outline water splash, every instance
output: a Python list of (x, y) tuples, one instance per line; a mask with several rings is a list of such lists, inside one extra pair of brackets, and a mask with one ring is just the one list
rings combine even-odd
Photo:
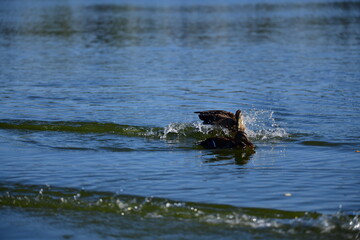
[[(244, 113), (244, 122), (247, 128), (246, 132), (250, 138), (256, 141), (271, 141), (277, 139), (283, 139), (289, 136), (285, 129), (279, 126), (274, 117), (274, 112), (266, 110), (251, 110)], [(163, 136), (162, 134), (161, 139), (166, 139), (171, 136), (186, 137), (194, 137), (198, 139), (203, 139), (207, 137), (216, 136), (229, 136), (230, 133), (228, 129), (211, 125), (204, 124), (200, 121), (195, 122), (187, 123), (171, 123), (164, 128)]]
[(199, 121), (195, 122), (185, 123), (171, 123), (167, 125), (164, 129), (163, 134), (160, 139), (168, 139), (172, 137), (188, 137), (198, 139), (203, 139), (201, 138), (217, 135), (226, 135), (228, 134), (228, 130), (210, 125), (205, 125), (203, 124)]
[(280, 139), (287, 138), (289, 135), (285, 129), (279, 126), (274, 117), (274, 112), (267, 110), (250, 110), (244, 114), (244, 121), (247, 128), (247, 132), (250, 138), (261, 141), (270, 141), (276, 139)]

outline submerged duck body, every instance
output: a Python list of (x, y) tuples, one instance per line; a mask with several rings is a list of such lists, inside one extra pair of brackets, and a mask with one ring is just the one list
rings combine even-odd
[(212, 137), (200, 142), (198, 144), (207, 149), (228, 148), (237, 148), (244, 149), (248, 148), (253, 149), (255, 148), (254, 144), (249, 140), (245, 132), (246, 128), (243, 120), (243, 116), (241, 110), (237, 110), (235, 114), (227, 111), (219, 110), (211, 110), (207, 111), (200, 111), (195, 113), (199, 114), (199, 118), (203, 121), (204, 124), (208, 124), (221, 126), (229, 129), (232, 137)]
[(206, 149), (218, 149), (231, 148), (248, 149), (246, 148), (254, 149), (255, 147), (248, 138), (246, 133), (241, 131), (238, 131), (235, 136), (234, 138), (226, 137), (214, 137), (208, 138), (203, 141), (199, 142), (199, 146), (200, 145)]
[(220, 137), (213, 137), (211, 138), (207, 138), (206, 140), (199, 142), (199, 146), (200, 144), (203, 148), (208, 149), (227, 148), (235, 148), (236, 146), (235, 142), (234, 140), (230, 138)]

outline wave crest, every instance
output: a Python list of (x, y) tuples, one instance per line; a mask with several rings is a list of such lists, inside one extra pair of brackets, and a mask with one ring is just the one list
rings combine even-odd
[(75, 215), (91, 212), (93, 216), (98, 216), (98, 213), (108, 214), (108, 217), (125, 215), (133, 217), (151, 218), (176, 219), (183, 221), (194, 221), (214, 225), (225, 225), (236, 228), (245, 228), (249, 231), (263, 231), (267, 234), (279, 234), (287, 238), (293, 238), (290, 236), (306, 236), (312, 239), (358, 239), (360, 231), (360, 222), (359, 213), (351, 214), (347, 214), (339, 212), (334, 214), (326, 214), (303, 212), (287, 211), (272, 209), (248, 208), (225, 205), (190, 202), (178, 201), (161, 198), (126, 195), (122, 194), (120, 195), (109, 192), (88, 191), (75, 189), (36, 185), (32, 186), (17, 184), (0, 184), (0, 206), (27, 208), (54, 211), (64, 210), (71, 212)]
[[(70, 132), (84, 134), (92, 133), (111, 134), (133, 137), (137, 137), (156, 138), (166, 140), (185, 138), (194, 138), (198, 140), (214, 136), (229, 136), (229, 131), (225, 128), (204, 124), (200, 121), (180, 123), (170, 123), (164, 127), (154, 127), (127, 125), (112, 123), (88, 122), (54, 121), (19, 120), (0, 120), (0, 129), (26, 130), (35, 131), (53, 131)], [(256, 141), (268, 141), (274, 139), (284, 138), (288, 137), (288, 134), (284, 128), (279, 127), (273, 116), (274, 112), (261, 110), (253, 110), (245, 113), (244, 121), (247, 128), (247, 132), (250, 138)]]

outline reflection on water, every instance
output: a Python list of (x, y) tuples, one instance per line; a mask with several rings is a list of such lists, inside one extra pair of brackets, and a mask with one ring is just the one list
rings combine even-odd
[[(256, 153), (255, 150), (251, 149), (245, 150), (223, 149), (220, 149), (216, 150), (207, 150), (203, 152), (204, 163), (216, 163), (223, 164), (222, 162), (222, 161), (226, 162), (224, 164), (234, 164), (243, 165), (248, 163), (251, 158), (252, 155)], [(229, 162), (230, 159), (230, 163)]]

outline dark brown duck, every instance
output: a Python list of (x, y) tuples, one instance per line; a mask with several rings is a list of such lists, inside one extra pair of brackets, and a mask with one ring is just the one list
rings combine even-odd
[(209, 110), (211, 111), (194, 112), (199, 114), (199, 118), (203, 121), (204, 124), (208, 124), (217, 125), (228, 128), (233, 134), (233, 137), (212, 137), (198, 143), (205, 148), (209, 149), (224, 148), (239, 148), (243, 149), (250, 148), (252, 149), (255, 148), (254, 144), (249, 140), (245, 132), (246, 128), (243, 120), (243, 116), (241, 110), (237, 110), (235, 114), (226, 111), (220, 110)]

